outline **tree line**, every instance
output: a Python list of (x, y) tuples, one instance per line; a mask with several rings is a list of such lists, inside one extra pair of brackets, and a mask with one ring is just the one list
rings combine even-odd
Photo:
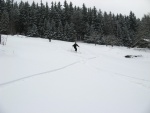
[(60, 2), (52, 2), (50, 7), (47, 3), (43, 5), (42, 0), (40, 4), (34, 2), (31, 4), (22, 1), (19, 3), (15, 2), (12, 0), (0, 0), (0, 34), (19, 34), (27, 36), (54, 39), (68, 41), (74, 41), (79, 40), (90, 43), (110, 45), (114, 45), (131, 47), (139, 41), (144, 38), (150, 38), (150, 14), (144, 15), (142, 19), (136, 18), (135, 14), (131, 11), (129, 15), (125, 15), (119, 14), (115, 15), (112, 13), (102, 12), (101, 10), (97, 10), (96, 7), (91, 8), (87, 8), (84, 3), (82, 7), (74, 6), (72, 2), (68, 3), (66, 0), (62, 5)]

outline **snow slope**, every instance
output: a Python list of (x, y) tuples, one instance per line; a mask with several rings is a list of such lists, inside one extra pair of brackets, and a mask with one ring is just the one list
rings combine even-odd
[[(52, 40), (52, 43), (45, 39), (24, 37), (25, 36), (7, 36), (3, 35), (2, 37), (7, 38), (7, 45), (5, 46), (0, 45), (0, 113), (150, 113), (150, 51), (145, 49), (130, 49), (123, 47), (114, 47), (89, 44), (82, 43), (78, 43), (80, 47), (77, 53), (72, 48), (73, 42), (68, 42)], [(125, 58), (124, 55), (142, 55), (142, 57), (132, 58)]]

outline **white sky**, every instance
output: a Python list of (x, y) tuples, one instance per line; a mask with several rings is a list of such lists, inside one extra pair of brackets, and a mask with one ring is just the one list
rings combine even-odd
[[(104, 11), (108, 12), (112, 11), (111, 12), (115, 14), (120, 13), (124, 15), (129, 15), (129, 12), (132, 11), (135, 13), (136, 17), (140, 18), (143, 17), (144, 14), (148, 14), (150, 11), (150, 0), (66, 0), (68, 1), (68, 3), (71, 1), (75, 7), (76, 4), (76, 6), (80, 6), (81, 7), (84, 2), (87, 7), (91, 7), (96, 6), (97, 9), (101, 9), (104, 13)], [(48, 5), (51, 6), (51, 3), (53, 0), (42, 0), (44, 4), (45, 2), (46, 4), (46, 1), (50, 4)], [(62, 5), (64, 2), (64, 0), (54, 0), (55, 1), (57, 2), (60, 1)], [(39, 4), (41, 0), (34, 0), (37, 4), (37, 1)], [(32, 0), (28, 0), (30, 2), (28, 3), (32, 3), (34, 1)], [(19, 3), (21, 0), (16, 0)], [(27, 0), (23, 0), (21, 1), (27, 1)]]

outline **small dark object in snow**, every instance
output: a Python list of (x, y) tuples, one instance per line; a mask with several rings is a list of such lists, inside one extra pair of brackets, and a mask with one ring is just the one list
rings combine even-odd
[(125, 58), (131, 58), (131, 55), (126, 55)]
[(76, 44), (76, 41), (74, 45), (72, 45), (74, 48), (77, 53), (77, 46), (80, 47), (78, 46), (80, 45)]
[(125, 58), (129, 58), (138, 57), (142, 57), (142, 55), (126, 55)]

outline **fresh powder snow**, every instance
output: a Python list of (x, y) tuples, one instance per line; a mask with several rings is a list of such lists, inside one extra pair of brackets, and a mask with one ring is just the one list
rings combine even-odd
[[(9, 35), (2, 35), (6, 42), (6, 45), (0, 45), (0, 113), (150, 113), (150, 50), (146, 49), (119, 47), (115, 46), (113, 47), (109, 46), (89, 44), (80, 42), (77, 42), (79, 46), (77, 52), (74, 51), (73, 42), (69, 42), (53, 40), (50, 43), (48, 39), (34, 38), (17, 35), (13, 36)], [(126, 55), (136, 55), (141, 57), (125, 58)]]

